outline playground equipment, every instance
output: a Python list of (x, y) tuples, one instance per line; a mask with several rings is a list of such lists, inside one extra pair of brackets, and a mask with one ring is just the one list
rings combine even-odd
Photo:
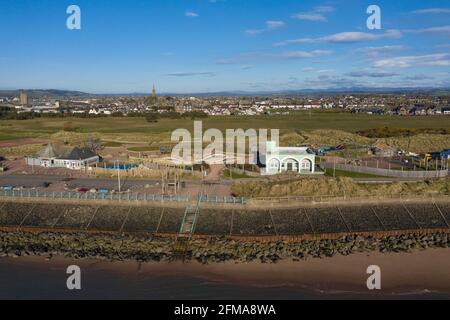
[(161, 173), (161, 186), (162, 190), (161, 191), (163, 195), (168, 194), (173, 190), (172, 194), (178, 194), (178, 192), (181, 186), (180, 178), (182, 173), (181, 169), (172, 168), (168, 167), (165, 167), (160, 169)]
[(429, 164), (432, 159), (432, 155), (428, 153), (429, 154), (424, 154), (420, 156), (421, 158), (420, 157), (420, 161), (419, 163), (420, 167), (428, 167)]
[(448, 167), (448, 161), (450, 158), (450, 149), (447, 149), (442, 151), (423, 154), (419, 156), (419, 163), (420, 167), (427, 169), (427, 170), (434, 166), (435, 170), (436, 169), (440, 167), (444, 169)]

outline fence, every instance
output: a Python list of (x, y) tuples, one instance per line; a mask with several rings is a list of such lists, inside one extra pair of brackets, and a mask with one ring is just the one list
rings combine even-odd
[[(0, 190), (0, 197), (14, 197), (36, 199), (36, 198), (49, 199), (78, 200), (76, 201), (111, 201), (124, 202), (155, 203), (157, 202), (162, 203), (166, 202), (179, 203), (184, 203), (189, 201), (189, 195), (185, 196), (177, 195), (142, 194), (140, 193), (96, 193), (88, 192), (84, 193), (68, 191), (60, 192), (50, 192), (31, 190)], [(205, 194), (207, 195), (197, 195), (194, 199), (198, 200), (202, 203), (215, 204), (246, 204), (247, 200), (244, 198), (213, 196)]]
[(359, 173), (381, 176), (389, 177), (404, 178), (421, 178), (419, 179), (440, 178), (446, 177), (450, 174), (448, 170), (422, 171), (407, 171), (393, 170), (360, 166), (344, 164), (334, 163), (322, 163), (321, 166), (327, 169), (333, 169), (352, 172)]
[(396, 195), (386, 194), (381, 196), (376, 195), (370, 196), (371, 195), (357, 196), (345, 196), (347, 195), (339, 196), (297, 196), (275, 197), (262, 197), (254, 198), (248, 201), (248, 204), (257, 206), (259, 205), (263, 206), (272, 205), (287, 205), (291, 204), (295, 205), (302, 204), (312, 204), (345, 202), (352, 203), (363, 202), (394, 201), (425, 200), (435, 201), (438, 200), (450, 200), (450, 194), (432, 194), (410, 195), (407, 194), (403, 195)]

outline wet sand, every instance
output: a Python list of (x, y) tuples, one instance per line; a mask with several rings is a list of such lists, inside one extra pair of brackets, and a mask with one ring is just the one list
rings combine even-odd
[[(8, 258), (0, 259), (0, 268), (2, 272), (0, 282), (4, 290), (8, 290), (9, 294), (0, 294), (4, 298), (14, 297), (51, 298), (72, 298), (65, 289), (65, 269), (74, 263), (82, 268), (85, 289), (74, 298), (87, 298), (188, 299), (257, 299), (360, 298), (439, 298), (450, 299), (450, 251), (446, 249), (430, 249), (409, 254), (382, 253), (358, 254), (322, 259), (309, 259), (305, 261), (284, 261), (274, 264), (249, 263), (243, 264), (227, 263), (204, 265), (195, 262), (184, 264), (178, 262), (166, 263), (115, 262), (91, 260), (75, 260), (58, 257), (48, 260), (41, 257)], [(39, 275), (44, 275), (42, 281), (37, 281), (29, 290), (50, 290), (55, 277), (58, 287), (55, 292), (39, 294), (14, 292), (28, 287), (21, 280), (26, 281), (26, 274), (33, 270)], [(382, 290), (374, 292), (367, 289), (366, 284), (368, 276), (365, 271), (369, 265), (379, 265), (382, 273)], [(23, 269), (22, 277), (17, 276), (16, 282), (9, 283), (8, 273)]]

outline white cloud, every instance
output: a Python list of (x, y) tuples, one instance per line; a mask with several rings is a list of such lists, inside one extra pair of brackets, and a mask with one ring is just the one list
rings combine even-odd
[(335, 11), (335, 8), (330, 6), (321, 6), (317, 7), (314, 7), (312, 11), (306, 12), (300, 12), (293, 15), (292, 16), (293, 19), (301, 20), (306, 21), (317, 21), (324, 22), (328, 21), (326, 14), (330, 13)]
[(315, 71), (320, 74), (332, 74), (336, 72), (336, 70), (334, 69), (324, 69), (320, 70)]
[(292, 40), (289, 40), (275, 44), (276, 46), (280, 46), (292, 44), (318, 43), (324, 42), (333, 43), (355, 43), (369, 41), (373, 41), (383, 39), (397, 39), (402, 37), (402, 33), (397, 30), (387, 30), (386, 32), (382, 33), (353, 32), (347, 32), (337, 33), (332, 35), (316, 38), (304, 38)]
[(406, 49), (406, 47), (401, 45), (387, 45), (385, 46), (376, 46), (361, 48), (355, 50), (356, 53), (360, 53), (368, 57), (369, 58), (376, 58), (382, 56), (386, 56), (393, 53), (394, 52), (400, 51)]
[(356, 52), (358, 52), (370, 54), (377, 54), (382, 52), (391, 51), (397, 51), (405, 49), (405, 47), (401, 45), (390, 45), (392, 46), (386, 45), (388, 46), (375, 46), (362, 48), (356, 49)]
[(193, 11), (186, 11), (185, 14), (185, 16), (191, 18), (195, 18), (199, 17), (199, 14)]
[(285, 23), (282, 21), (277, 21), (269, 20), (271, 21), (266, 21), (266, 25), (268, 29), (277, 29), (285, 26)]
[(418, 33), (450, 33), (450, 25), (446, 25), (448, 26), (431, 27), (429, 28), (417, 29), (405, 30), (405, 32)]
[(275, 58), (284, 59), (298, 59), (313, 58), (325, 55), (329, 55), (333, 54), (333, 51), (327, 50), (315, 50), (311, 51), (293, 51), (282, 53), (278, 55), (274, 55)]
[(235, 58), (225, 59), (221, 59), (216, 61), (217, 64), (228, 65), (245, 63), (250, 61), (253, 62), (257, 60), (263, 61), (278, 60), (293, 60), (313, 58), (329, 55), (333, 54), (335, 52), (328, 50), (315, 50), (311, 51), (290, 51), (278, 53), (270, 53), (254, 52), (244, 53)]
[(283, 27), (286, 25), (285, 22), (281, 21), (270, 20), (265, 22), (266, 26), (265, 28), (259, 29), (249, 29), (244, 32), (250, 35), (255, 35), (278, 29)]
[(417, 66), (450, 66), (450, 54), (445, 53), (441, 54), (435, 54), (416, 56), (410, 56), (398, 57), (387, 59), (382, 59), (374, 62), (374, 66), (378, 68), (407, 68)]
[(450, 8), (430, 8), (426, 9), (422, 9), (414, 11), (411, 13), (418, 14), (449, 14), (450, 12)]
[(428, 76), (424, 74), (418, 74), (420, 75), (404, 76), (402, 79), (410, 81), (421, 81), (430, 80), (434, 79), (434, 77)]
[(316, 6), (318, 7), (314, 7), (314, 11), (316, 12), (325, 13), (330, 13), (335, 11), (336, 9), (334, 7), (330, 6)]
[(299, 13), (292, 16), (292, 17), (298, 20), (311, 21), (320, 21), (324, 22), (328, 20), (327, 19), (323, 14), (315, 13)]
[(370, 71), (367, 70), (363, 71), (356, 71), (348, 73), (345, 75), (355, 78), (361, 78), (365, 77), (374, 78), (386, 78), (390, 77), (399, 76), (399, 74), (397, 73), (392, 72), (376, 71)]
[(208, 76), (212, 77), (217, 75), (217, 73), (215, 72), (175, 72), (173, 73), (165, 74), (165, 76), (174, 77), (185, 77), (202, 76)]

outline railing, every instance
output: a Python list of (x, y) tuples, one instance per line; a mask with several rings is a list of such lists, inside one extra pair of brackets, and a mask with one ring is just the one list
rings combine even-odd
[(446, 177), (450, 174), (448, 170), (413, 171), (386, 169), (369, 167), (344, 164), (327, 162), (319, 164), (324, 168), (329, 169), (334, 169), (351, 172), (368, 174), (372, 175), (388, 177), (401, 178), (415, 178), (419, 179), (434, 178), (439, 178)]
[(193, 221), (191, 230), (191, 234), (190, 237), (192, 237), (192, 236), (195, 232), (200, 211), (200, 207), (201, 197), (198, 197), (195, 209), (195, 213)]
[[(0, 190), (0, 197), (10, 197), (27, 198), (31, 199), (35, 198), (50, 199), (57, 199), (83, 201), (110, 201), (125, 202), (154, 203), (158, 202), (161, 203), (167, 202), (178, 203), (189, 201), (189, 197), (180, 195), (169, 195), (134, 193), (97, 193), (87, 192), (85, 193), (69, 191), (57, 192), (52, 192), (32, 190)], [(246, 204), (246, 198), (223, 197), (217, 196), (204, 195), (199, 197), (198, 201), (200, 202), (214, 204)]]
[(247, 203), (247, 199), (243, 197), (230, 197), (212, 196), (207, 194), (204, 194), (196, 196), (201, 198), (198, 200), (203, 203), (210, 203), (239, 204), (245, 204)]

